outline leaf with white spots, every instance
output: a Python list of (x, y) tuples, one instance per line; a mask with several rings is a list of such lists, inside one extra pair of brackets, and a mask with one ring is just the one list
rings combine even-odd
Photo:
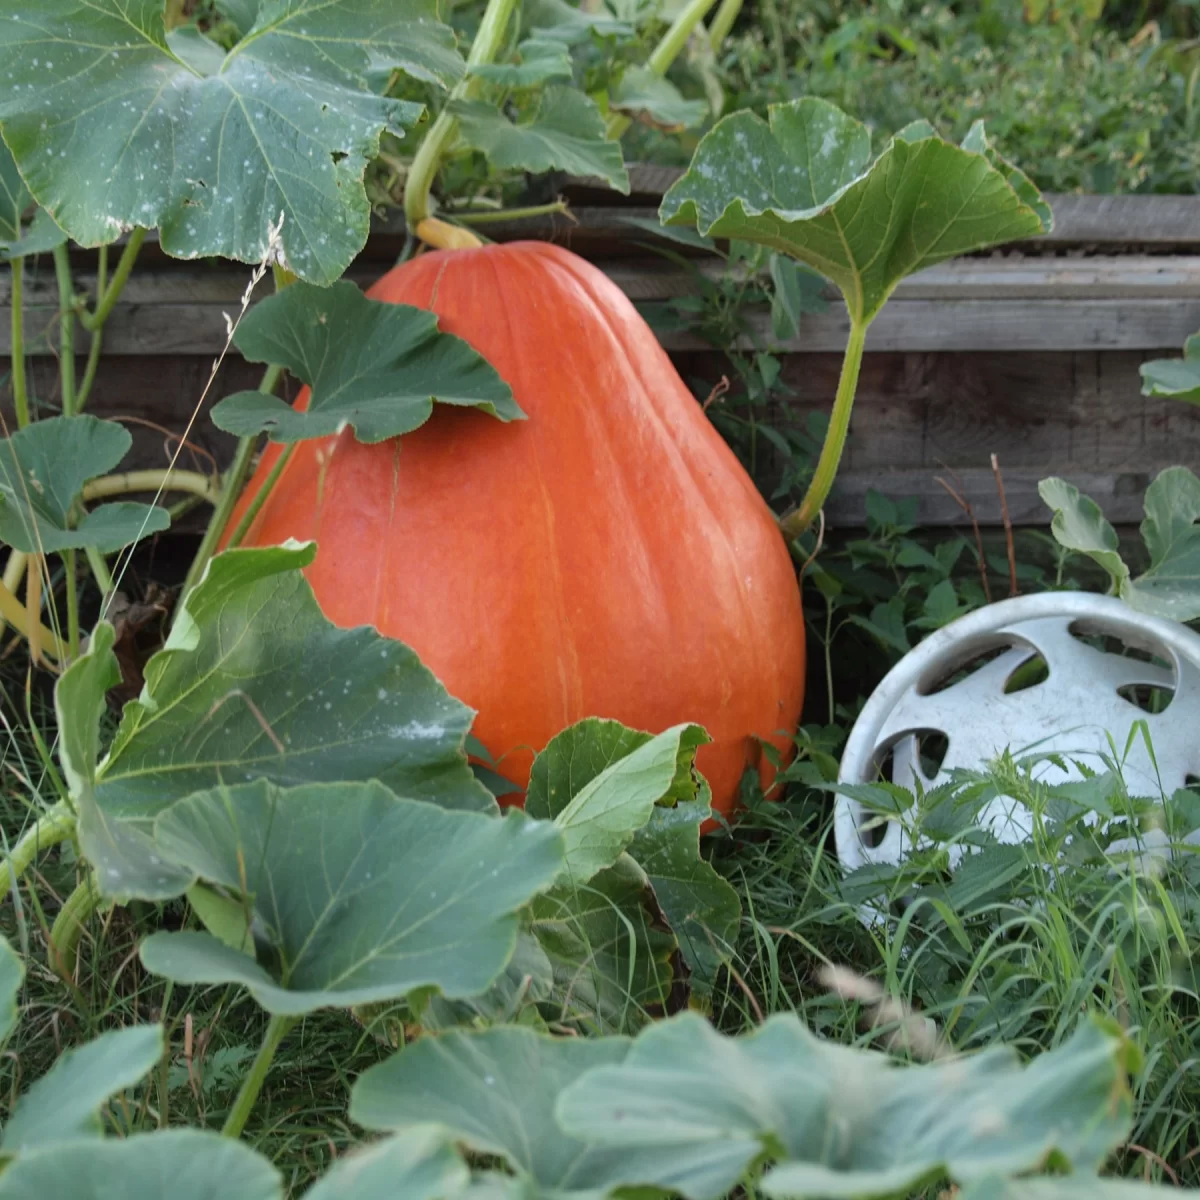
[(59, 682), (57, 695), (67, 781), (82, 805), (80, 838), (85, 855), (97, 866), (100, 890), (111, 896), (155, 899), (181, 894), (190, 880), (168, 869), (151, 838), (153, 818), (171, 803), (198, 790), (262, 779), (281, 785), (377, 779), (401, 795), (453, 808), (495, 813), (495, 801), (472, 773), (463, 748), (473, 711), (451, 697), (409, 648), (366, 627), (339, 630), (323, 616), (301, 572), (316, 548), (291, 546), (231, 551), (213, 558), (203, 579), (188, 596), (164, 647), (146, 664), (143, 694), (128, 704), (108, 755), (95, 767), (98, 737), (92, 725), (115, 667), (104, 637), (99, 637), (90, 678), (73, 665)]
[(360, 442), (374, 443), (413, 431), (431, 416), (434, 402), (475, 407), (506, 422), (525, 416), (495, 369), (464, 340), (439, 330), (436, 315), (413, 306), (387, 303), (366, 297), (356, 285), (344, 279), (325, 289), (298, 282), (256, 305), (239, 324), (234, 342), (247, 360), (280, 364), (312, 387), (305, 411), (260, 391), (240, 392), (217, 403), (211, 417), (219, 428), (243, 436), (267, 432), (274, 442), (292, 442), (331, 435), (349, 424)]
[(66, 241), (66, 235), (57, 227), (44, 210), (34, 208), (31, 194), (21, 178), (11, 154), (6, 146), (0, 141), (0, 261), (46, 252)]
[(0, 22), (0, 128), (34, 197), (66, 233), (85, 246), (107, 243), (134, 226), (158, 227), (165, 252), (183, 258), (216, 255), (256, 263), (269, 253), (269, 231), (283, 215), (280, 256), (300, 278), (326, 284), (338, 277), (366, 241), (370, 211), (362, 177), (385, 129), (400, 133), (420, 116), (421, 106), (378, 94), (392, 68), (430, 82), (451, 83), (463, 70), (451, 31), (437, 19), (436, 0), (261, 0), (253, 25), (229, 54), (193, 29), (165, 32), (161, 0), (40, 0), (37, 5), (19, 6)]
[(516, 810), (506, 816), (450, 811), (433, 804), (401, 798), (377, 782), (312, 784), (284, 790), (262, 781), (193, 794), (161, 812), (154, 824), (154, 842), (175, 863), (242, 900), (251, 915), (254, 956), (232, 948), (205, 932), (156, 933), (143, 943), (140, 956), (148, 970), (184, 984), (240, 984), (270, 1012), (297, 1015), (325, 1007), (347, 1007), (401, 998), (417, 988), (436, 988), (449, 997), (469, 997), (484, 991), (504, 968), (517, 942), (518, 910), (555, 877), (562, 865), (562, 838), (551, 822), (534, 822)]
[(811, 97), (769, 108), (769, 123), (746, 111), (722, 119), (700, 142), (687, 173), (667, 192), (659, 212), (664, 223), (694, 225), (702, 234), (759, 243), (806, 263), (839, 286), (855, 324), (869, 324), (903, 277), (945, 260), (1011, 240), (1039, 235), (1050, 229), (1050, 212), (1028, 179), (997, 155), (977, 128), (962, 147), (943, 141), (924, 125), (910, 127), (894, 137), (872, 163), (868, 129), (827, 102)]

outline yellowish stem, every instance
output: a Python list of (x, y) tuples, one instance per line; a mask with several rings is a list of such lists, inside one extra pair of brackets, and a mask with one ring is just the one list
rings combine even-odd
[(456, 250), (478, 248), (483, 245), (481, 239), (468, 229), (431, 217), (426, 217), (416, 225), (414, 232), (418, 239), (437, 249)]
[[(23, 581), (28, 557), (22, 552), (11, 549), (3, 575), (3, 586), (15, 597)], [(7, 621), (0, 615), (0, 637), (7, 627)]]
[(40, 622), (40, 573), (35, 562), (31, 563), (27, 579), (27, 597), (25, 606), (8, 587), (0, 582), (0, 616), (28, 641), (35, 662), (45, 655), (60, 663), (64, 657), (64, 650), (56, 634)]
[(81, 494), (83, 501), (88, 502), (118, 495), (141, 492), (178, 491), (192, 493), (213, 504), (220, 498), (219, 484), (200, 472), (177, 470), (146, 469), (115, 474), (94, 479), (85, 485)]

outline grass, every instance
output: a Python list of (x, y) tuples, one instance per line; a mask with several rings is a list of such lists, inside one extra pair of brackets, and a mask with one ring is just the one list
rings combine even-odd
[[(916, 856), (904, 872), (842, 879), (831, 831), (832, 795), (819, 784), (834, 777), (839, 741), (861, 702), (845, 666), (853, 662), (858, 686), (875, 678), (928, 626), (926, 591), (899, 562), (918, 557), (902, 513), (887, 513), (867, 539), (826, 551), (821, 563), (841, 581), (846, 600), (829, 625), (824, 612), (814, 612), (812, 694), (837, 724), (803, 731), (786, 802), (768, 803), (752, 793), (733, 831), (709, 839), (713, 860), (740, 893), (744, 915), (735, 960), (714, 1003), (713, 1018), (727, 1033), (748, 1029), (773, 1012), (796, 1011), (810, 1027), (843, 1044), (886, 1046), (902, 1057), (929, 1053), (925, 1017), (935, 1022), (945, 1049), (971, 1050), (1002, 1040), (1028, 1055), (1061, 1043), (1088, 1009), (1108, 1013), (1130, 1032), (1146, 1058), (1137, 1079), (1138, 1125), (1116, 1169), (1156, 1180), (1200, 1184), (1199, 1001), (1190, 955), (1200, 936), (1200, 860), (1191, 846), (1156, 877), (1136, 877), (1106, 854), (1106, 839), (1125, 833), (1135, 804), (1121, 789), (1065, 794), (1036, 785), (1016, 764), (1003, 762), (959, 789), (968, 800), (990, 785), (1022, 799), (1037, 816), (1037, 838), (1028, 848), (989, 848), (951, 878), (944, 872), (946, 842)], [(44, 855), (0, 915), (0, 932), (21, 950), (27, 967), (21, 1021), (0, 1067), (0, 1119), (30, 1082), (49, 1070), (61, 1052), (111, 1028), (162, 1020), (170, 1049), (155, 1076), (107, 1114), (120, 1131), (188, 1125), (220, 1130), (265, 1030), (267, 1018), (247, 995), (232, 988), (175, 988), (145, 973), (135, 952), (141, 939), (155, 929), (179, 927), (190, 919), (186, 904), (136, 905), (93, 915), (65, 973), (48, 961), (48, 929), (82, 875), (69, 843)], [(278, 1165), (295, 1196), (362, 1136), (346, 1117), (350, 1084), (405, 1035), (400, 1006), (370, 1015), (370, 1029), (345, 1012), (308, 1016), (286, 1036), (244, 1136)], [(7, 733), (0, 801), (0, 829), (10, 844), (56, 796), (31, 735), (31, 723), (52, 737), (52, 708), (46, 678), (25, 698), (25, 668), (15, 654), (0, 663)], [(931, 586), (952, 578), (959, 603), (974, 605), (979, 576), (968, 546), (953, 571), (929, 568)], [(897, 920), (867, 928), (857, 916), (863, 900), (905, 908)], [(887, 617), (876, 610), (896, 579), (902, 581), (902, 604)], [(1033, 579), (1032, 586), (1069, 583), (1057, 560)], [(1115, 815), (1089, 831), (1082, 814), (1103, 802)], [(826, 688), (826, 663), (839, 673), (840, 692)], [(916, 808), (919, 821), (932, 809), (928, 799)], [(833, 966), (853, 972), (831, 982)], [(972, 837), (969, 821), (952, 836)]]

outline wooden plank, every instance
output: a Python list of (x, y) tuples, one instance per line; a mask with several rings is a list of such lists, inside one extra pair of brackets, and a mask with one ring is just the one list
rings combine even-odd
[[(1133, 303), (1127, 300), (897, 300), (891, 301), (872, 325), (867, 338), (867, 353), (898, 350), (931, 351), (1152, 350), (1175, 355), (1184, 340), (1200, 327), (1200, 300), (1146, 299)], [(825, 314), (802, 317), (798, 336), (776, 347), (782, 353), (842, 350), (848, 337), (849, 323), (844, 309), (837, 305)], [(774, 344), (766, 314), (750, 317), (752, 335), (738, 343), (743, 350)], [(689, 333), (664, 333), (662, 343), (670, 351), (703, 349), (703, 340)]]
[[(868, 336), (867, 351), (1012, 351), (1153, 350), (1170, 355), (1200, 326), (1200, 298), (1191, 267), (1171, 273), (1158, 285), (1150, 272), (1143, 273), (1142, 296), (1100, 297), (1086, 286), (1086, 273), (1058, 286), (1063, 296), (1039, 299), (1021, 294), (1036, 290), (1028, 272), (1014, 271), (1012, 295), (987, 282), (1003, 272), (943, 272), (938, 279), (913, 282), (913, 290), (899, 293), (875, 321)], [(130, 283), (130, 292), (116, 308), (104, 334), (107, 354), (217, 354), (226, 341), (226, 313), (236, 315), (246, 276), (237, 273), (185, 274), (164, 271)], [(798, 336), (776, 347), (782, 353), (841, 351), (850, 328), (842, 303), (836, 300), (825, 314), (803, 316)], [(26, 320), (26, 341), (30, 355), (56, 353), (57, 307), (42, 274), (31, 280)], [(625, 270), (613, 272), (615, 280), (641, 301), (677, 294), (671, 279)], [(739, 343), (744, 350), (776, 345), (765, 311), (751, 316), (752, 335)], [(669, 351), (706, 349), (705, 341), (689, 332), (671, 332), (660, 339)], [(5, 303), (0, 303), (0, 354), (9, 351), (11, 331)], [(90, 278), (81, 275), (80, 287), (87, 288)]]
[[(828, 529), (863, 527), (865, 520), (865, 496), (872, 489), (896, 500), (917, 499), (917, 523), (923, 526), (970, 526), (964, 511), (935, 479), (940, 475), (962, 490), (981, 526), (992, 527), (1002, 524), (1001, 508), (992, 470), (987, 467), (958, 470), (956, 481), (945, 471), (922, 469), (886, 472), (843, 471), (838, 477), (825, 511)], [(1002, 473), (1010, 519), (1015, 526), (1047, 526), (1051, 515), (1037, 493), (1039, 480), (1054, 475), (1063, 477), (1096, 501), (1113, 524), (1135, 524), (1143, 518), (1142, 501), (1145, 489), (1154, 476), (1153, 471), (1087, 470), (1070, 464), (1040, 468), (1005, 469)]]
[[(1200, 299), (1200, 255), (1182, 256), (1111, 256), (1088, 258), (1044, 258), (1002, 257), (959, 260), (930, 268), (900, 283), (895, 298), (904, 300), (1143, 299)], [(251, 273), (247, 267), (162, 264), (133, 273), (122, 295), (122, 304), (216, 303), (235, 314)], [(629, 295), (638, 300), (662, 300), (699, 291), (696, 273), (708, 279), (720, 278), (726, 267), (716, 260), (697, 263), (694, 271), (683, 270), (648, 253), (639, 259), (605, 262), (601, 269)], [(27, 271), (24, 302), (31, 308), (57, 308), (57, 286), (52, 267), (46, 262)], [(356, 263), (345, 277), (367, 287), (381, 274), (375, 263)], [(75, 273), (78, 291), (94, 295), (95, 273), (87, 270)], [(0, 307), (11, 303), (11, 279), (7, 271), (0, 276)], [(271, 294), (271, 283), (263, 281), (254, 298)], [(835, 300), (837, 292), (831, 284), (826, 293)]]

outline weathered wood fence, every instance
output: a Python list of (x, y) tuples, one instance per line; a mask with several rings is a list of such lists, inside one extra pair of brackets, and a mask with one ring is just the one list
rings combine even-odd
[[(958, 523), (964, 515), (934, 477), (955, 473), (983, 524), (999, 523), (1000, 509), (988, 458), (998, 455), (1014, 522), (1042, 523), (1047, 515), (1036, 494), (1036, 481), (1050, 473), (1066, 476), (1093, 495), (1116, 523), (1140, 520), (1140, 496), (1155, 471), (1177, 462), (1200, 468), (1200, 410), (1178, 402), (1142, 398), (1137, 366), (1146, 359), (1177, 353), (1185, 337), (1200, 329), (1200, 197), (1050, 197), (1057, 223), (1051, 236), (985, 257), (965, 258), (906, 280), (870, 331), (846, 463), (827, 515), (834, 524), (860, 524), (866, 489), (917, 499), (923, 524)], [(133, 421), (136, 466), (164, 463), (164, 431), (182, 434), (226, 335), (225, 313), (235, 313), (249, 276), (247, 267), (171, 261), (148, 247), (105, 331), (104, 358), (89, 410)], [(628, 217), (653, 217), (662, 192), (678, 172), (635, 166), (630, 198), (567, 183), (573, 214), (487, 230), (496, 239), (540, 238), (558, 241), (598, 263), (635, 301), (662, 300), (692, 289), (694, 277), (643, 248), (649, 234), (628, 224)], [(802, 423), (811, 409), (826, 409), (832, 400), (848, 323), (839, 301), (824, 314), (803, 317), (798, 336), (781, 348), (785, 380), (796, 392), (780, 420)], [(36, 265), (26, 288), (26, 338), (36, 395), (50, 410), (56, 405), (57, 293), (49, 260)], [(404, 242), (401, 228), (380, 224), (349, 276), (365, 284), (391, 265)], [(686, 375), (716, 379), (724, 370), (719, 356), (695, 336), (673, 335), (663, 341)], [(201, 416), (188, 435), (196, 454), (224, 462), (232, 443)], [(221, 369), (209, 401), (257, 381), (259, 370), (230, 354)], [(82, 254), (75, 261), (80, 289), (94, 285), (94, 261)], [(9, 352), (9, 313), (0, 313), (0, 356)], [(9, 306), (8, 279), (0, 280), (0, 307)], [(762, 314), (761, 341), (770, 342), (766, 313)], [(721, 265), (714, 259), (696, 264), (714, 273)]]

